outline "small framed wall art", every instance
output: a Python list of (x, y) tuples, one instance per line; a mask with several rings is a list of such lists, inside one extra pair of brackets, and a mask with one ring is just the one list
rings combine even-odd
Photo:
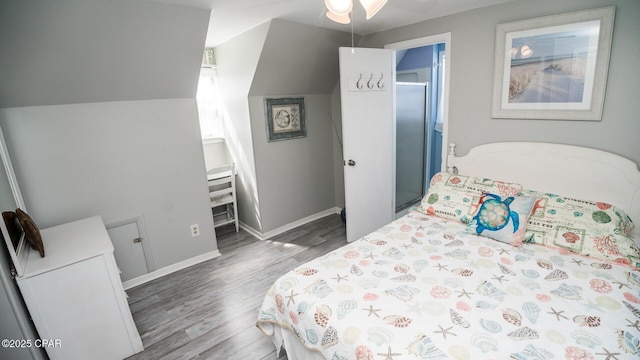
[(269, 142), (304, 137), (306, 137), (306, 126), (304, 97), (289, 97), (285, 98), (265, 98), (268, 140)]

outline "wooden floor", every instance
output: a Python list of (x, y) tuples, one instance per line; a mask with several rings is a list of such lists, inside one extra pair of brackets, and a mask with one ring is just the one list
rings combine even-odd
[[(232, 226), (217, 233), (218, 246), (221, 256), (126, 291), (135, 322), (146, 350), (127, 359), (276, 359), (275, 349), (270, 339), (259, 331), (255, 325), (259, 308), (268, 289), (276, 279), (286, 272), (314, 258), (346, 244), (345, 226), (338, 215), (330, 215), (267, 240), (258, 240), (242, 230), (237, 234)], [(286, 359), (286, 354), (281, 354), (280, 359)]]

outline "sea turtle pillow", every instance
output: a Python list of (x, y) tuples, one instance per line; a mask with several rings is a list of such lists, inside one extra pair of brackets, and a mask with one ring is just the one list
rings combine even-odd
[(441, 172), (436, 174), (432, 177), (427, 195), (422, 200), (420, 205), (416, 210), (426, 214), (433, 215), (447, 219), (453, 220), (467, 224), (471, 221), (477, 209), (474, 205), (484, 193), (492, 193), (504, 198), (511, 196), (515, 196), (523, 189), (520, 184), (510, 183), (495, 180), (481, 177), (474, 177)]
[(640, 251), (638, 246), (632, 239), (632, 232), (635, 227), (629, 216), (622, 210), (608, 203), (572, 198), (554, 194), (524, 191), (537, 199), (528, 223), (524, 241), (565, 249), (580, 254), (604, 260), (608, 260), (633, 266), (640, 266)]
[(472, 206), (475, 212), (471, 222), (467, 226), (467, 232), (476, 234), (487, 237), (516, 246), (521, 245), (524, 239), (528, 220), (534, 205), (537, 198), (533, 197), (515, 196), (511, 196), (503, 197), (499, 195), (490, 193), (485, 193), (479, 198), (477, 203)]

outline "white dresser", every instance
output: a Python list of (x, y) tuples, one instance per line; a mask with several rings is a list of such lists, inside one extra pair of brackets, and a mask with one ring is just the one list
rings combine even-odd
[(16, 279), (39, 335), (40, 339), (46, 339), (47, 344), (46, 351), (51, 359), (122, 359), (143, 350), (143, 345), (131, 314), (113, 254), (114, 249), (101, 217), (97, 216), (41, 230), (46, 255), (42, 259), (36, 251), (30, 250), (25, 264), (23, 275)]

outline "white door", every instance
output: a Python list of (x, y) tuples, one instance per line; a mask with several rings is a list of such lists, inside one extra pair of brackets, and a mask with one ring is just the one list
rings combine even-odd
[(344, 158), (345, 200), (347, 231), (347, 241), (351, 242), (377, 229), (394, 220), (395, 212), (395, 103), (395, 55), (392, 50), (385, 49), (351, 48), (340, 48), (340, 77)]
[(142, 239), (136, 222), (132, 222), (117, 226), (107, 229), (109, 235), (114, 246), (114, 255), (117, 265), (121, 272), (121, 280), (124, 282), (148, 273), (149, 271), (142, 243)]

